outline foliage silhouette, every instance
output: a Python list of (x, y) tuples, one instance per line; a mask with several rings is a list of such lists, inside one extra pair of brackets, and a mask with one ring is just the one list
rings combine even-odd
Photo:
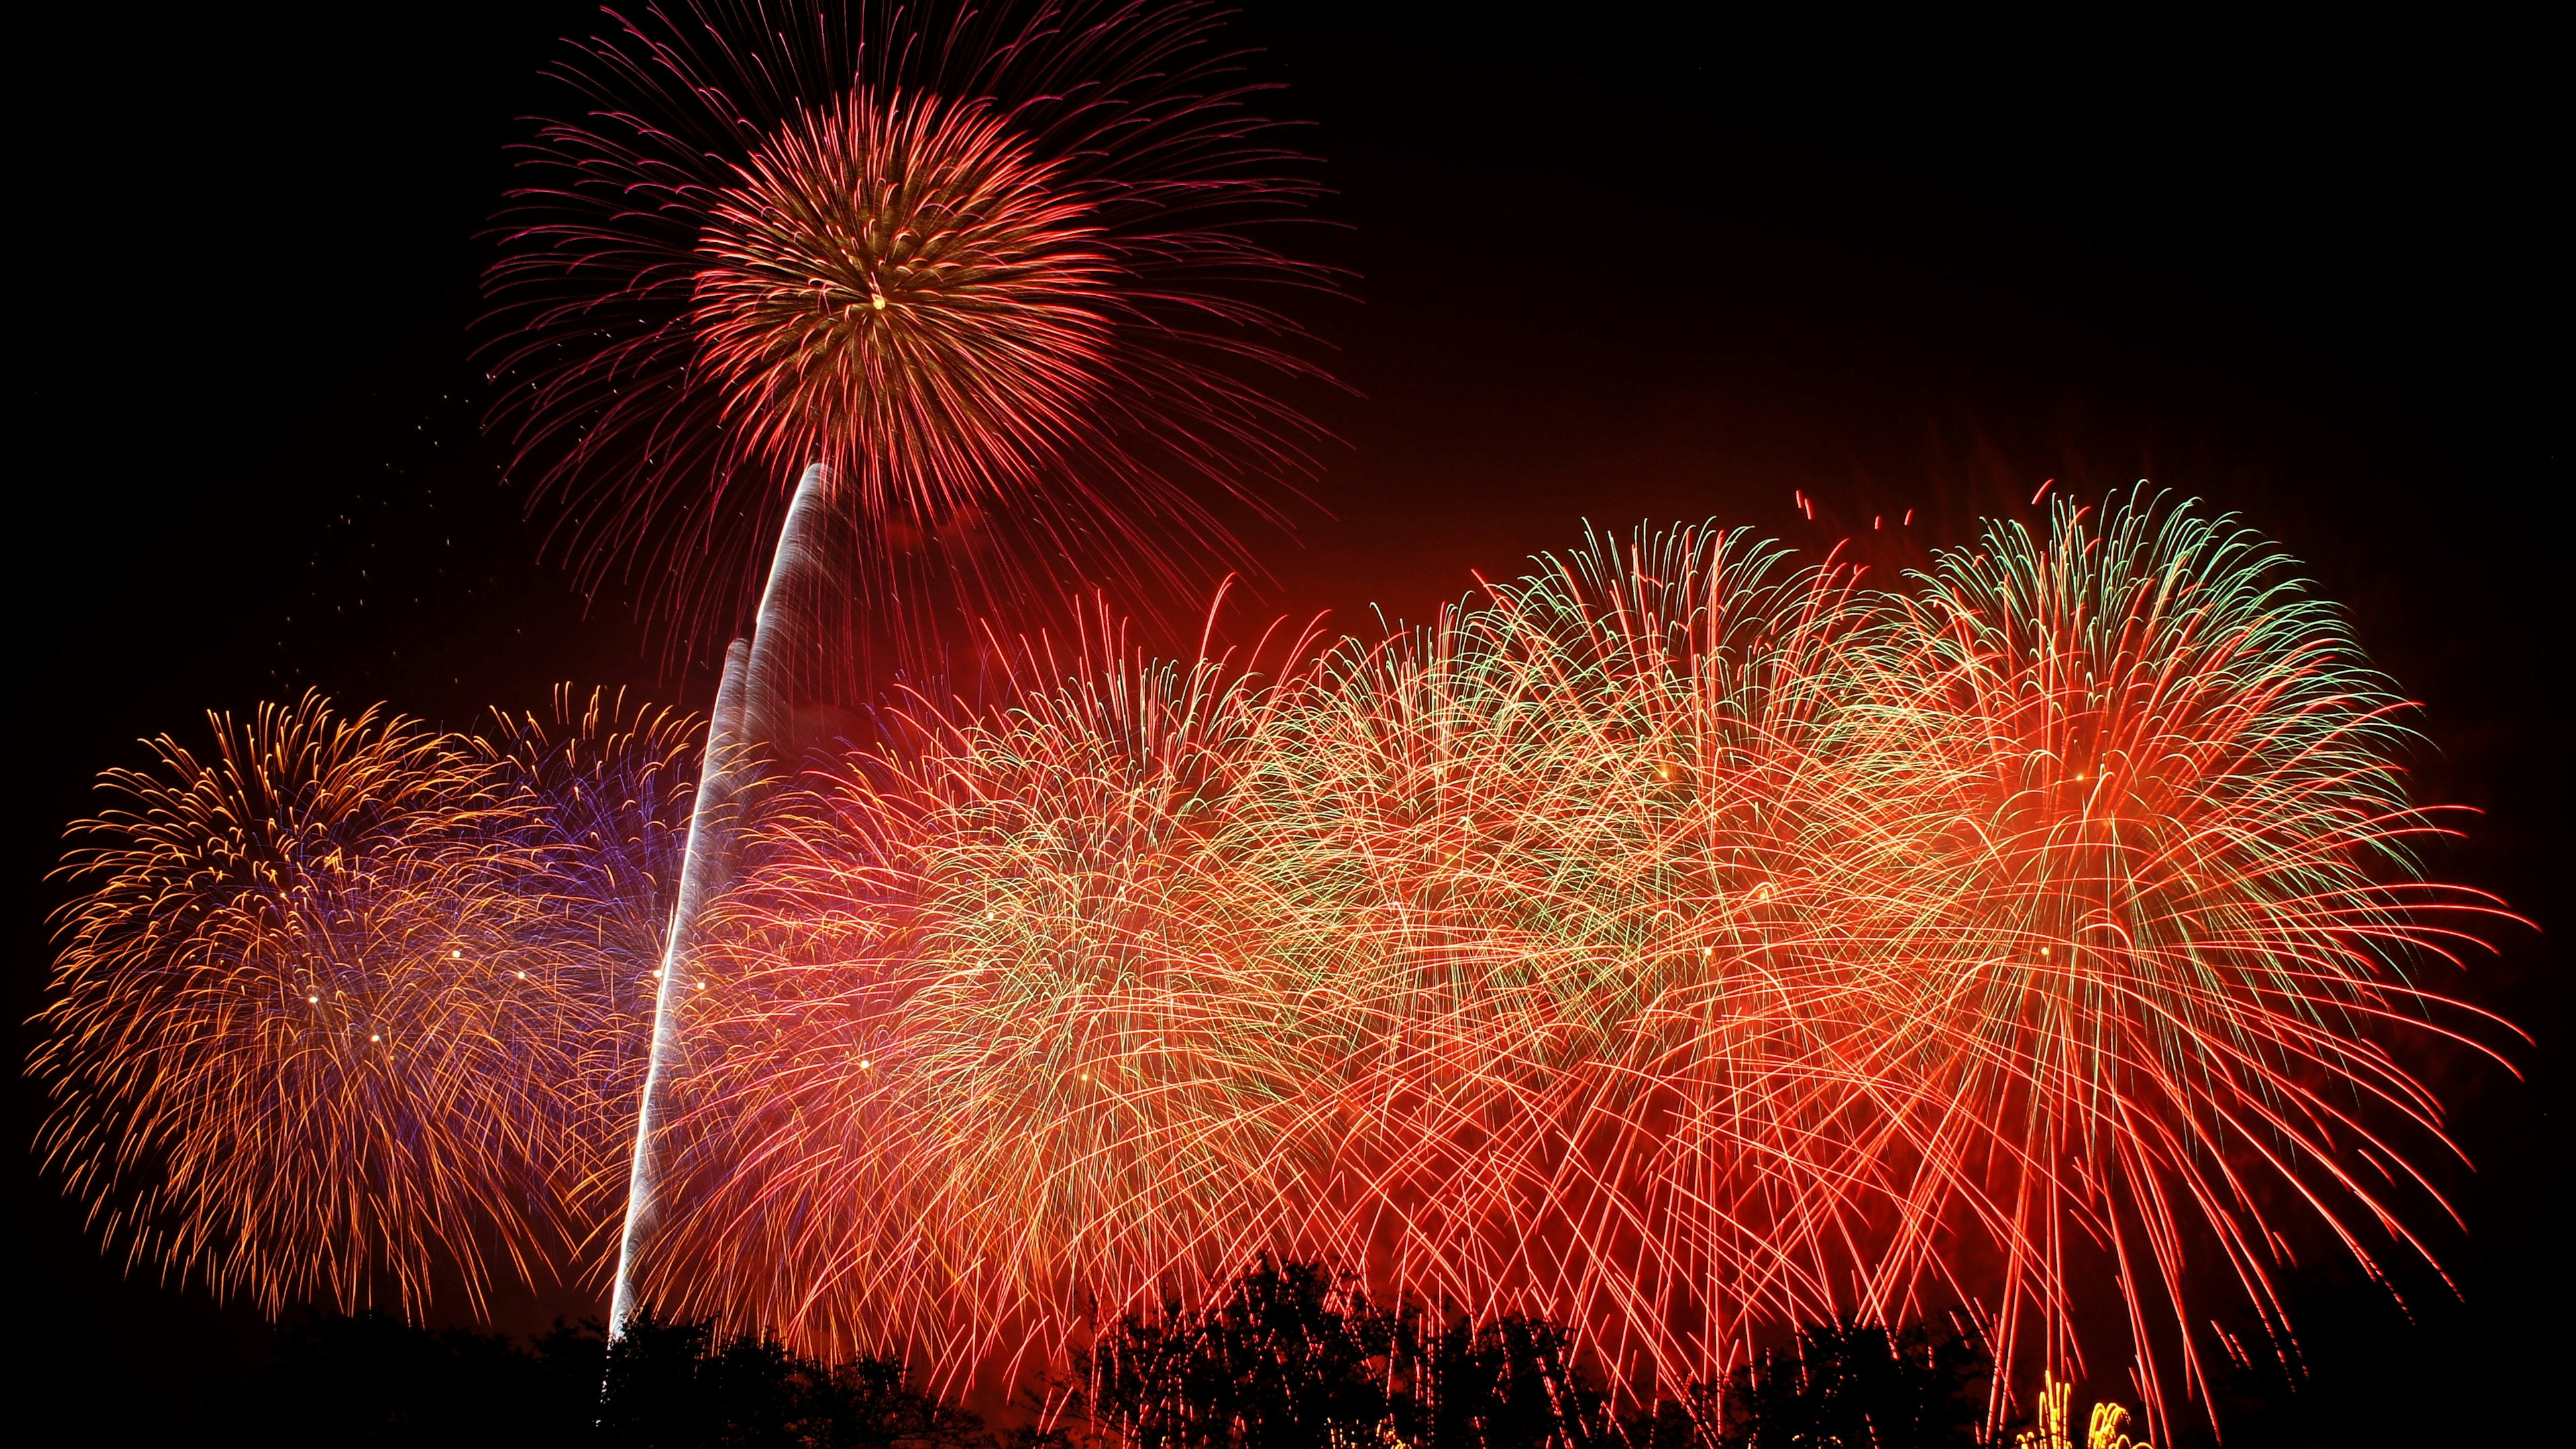
[(1956, 1319), (1920, 1324), (1894, 1335), (1884, 1326), (1848, 1321), (1805, 1326), (1794, 1352), (1765, 1351), (1730, 1377), (1724, 1396), (1720, 1449), (1969, 1449), (1981, 1443), (1986, 1382), (1992, 1366), (1980, 1339)]
[(1765, 1353), (1730, 1378), (1722, 1393), (1706, 1383), (1618, 1414), (1564, 1325), (1526, 1317), (1436, 1319), (1414, 1302), (1374, 1302), (1353, 1276), (1313, 1264), (1264, 1260), (1198, 1310), (1169, 1302), (1157, 1313), (1128, 1313), (1105, 1330), (1082, 1368), (1092, 1432), (1130, 1449), (1788, 1449), (1968, 1449), (1981, 1443), (1989, 1360), (1977, 1334), (1955, 1318), (1902, 1330), (1848, 1321), (1808, 1326), (1792, 1351)]
[(1161, 1314), (1129, 1313), (1103, 1334), (1086, 1363), (1092, 1424), (1134, 1449), (1324, 1449), (1373, 1440), (1395, 1410), (1389, 1361), (1402, 1359), (1400, 1315), (1375, 1306), (1352, 1283), (1310, 1263), (1272, 1264), (1265, 1260), (1238, 1278), (1215, 1303), (1198, 1310), (1167, 1302)]
[(900, 1363), (872, 1358), (827, 1365), (750, 1336), (722, 1337), (708, 1323), (666, 1322), (647, 1312), (612, 1345), (595, 1323), (559, 1328), (524, 1347), (503, 1336), (420, 1328), (382, 1314), (311, 1315), (281, 1328), (277, 1361), (234, 1407), (232, 1433), (202, 1437), (294, 1449), (307, 1445), (380, 1449), (464, 1445), (487, 1449), (596, 1443), (651, 1449), (1001, 1449), (976, 1415), (941, 1403), (912, 1385)]
[(1344, 1449), (1399, 1444), (1416, 1449), (1585, 1449), (1617, 1434), (1604, 1393), (1577, 1364), (1569, 1332), (1560, 1325), (1513, 1315), (1477, 1324), (1459, 1316), (1435, 1327), (1418, 1303), (1375, 1303), (1353, 1277), (1312, 1263), (1263, 1261), (1243, 1273), (1213, 1303), (1196, 1310), (1168, 1302), (1159, 1313), (1129, 1313), (1105, 1330), (1082, 1367), (1092, 1430), (1134, 1449)]
[(596, 1415), (604, 1343), (595, 1328), (559, 1328), (525, 1348), (504, 1336), (419, 1328), (389, 1315), (372, 1312), (352, 1316), (312, 1313), (280, 1325), (276, 1358), (232, 1413), (241, 1442), (281, 1446), (349, 1446), (353, 1449), (398, 1449), (469, 1442), (486, 1449), (581, 1442)]
[(638, 1314), (606, 1354), (605, 1390), (598, 1412), (599, 1435), (606, 1443), (664, 1449), (982, 1449), (991, 1442), (979, 1417), (914, 1389), (900, 1363), (874, 1358), (827, 1364), (744, 1334), (720, 1339), (706, 1322), (665, 1322), (647, 1311)]
[(1477, 1326), (1455, 1317), (1433, 1339), (1423, 1397), (1427, 1402), (1415, 1440), (1446, 1449), (1535, 1449), (1547, 1445), (1587, 1446), (1607, 1441), (1617, 1431), (1609, 1415), (1607, 1396), (1578, 1364), (1569, 1328), (1552, 1322), (1512, 1314)]
[(235, 1416), (244, 1443), (395, 1449), (465, 1443), (480, 1449), (597, 1443), (648, 1449), (1060, 1449), (1077, 1440), (1125, 1449), (1955, 1449), (1979, 1445), (1989, 1361), (1975, 1334), (1953, 1319), (1901, 1331), (1851, 1321), (1808, 1326), (1792, 1350), (1764, 1353), (1728, 1380), (1618, 1413), (1564, 1325), (1516, 1315), (1481, 1321), (1371, 1299), (1354, 1276), (1311, 1263), (1263, 1261), (1197, 1309), (1174, 1303), (1117, 1318), (1078, 1364), (1069, 1433), (1024, 1428), (1006, 1436), (915, 1387), (901, 1363), (877, 1358), (827, 1364), (762, 1340), (642, 1312), (612, 1345), (593, 1323), (558, 1329), (525, 1346), (500, 1336), (422, 1329), (380, 1314), (310, 1316), (281, 1328), (278, 1359)]

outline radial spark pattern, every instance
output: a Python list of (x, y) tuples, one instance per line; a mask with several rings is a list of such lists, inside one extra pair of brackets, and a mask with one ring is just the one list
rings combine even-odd
[(39, 1147), (129, 1256), (269, 1308), (313, 1297), (352, 1307), (385, 1292), (416, 1310), (443, 1273), (479, 1302), (495, 1260), (528, 1277), (595, 1255), (640, 1070), (636, 1013), (649, 999), (651, 905), (672, 862), (663, 810), (683, 722), (656, 716), (625, 722), (593, 705), (553, 730), (527, 718), (475, 737), (439, 733), (374, 710), (345, 718), (313, 695), (242, 722), (214, 716), (210, 755), (160, 737), (151, 769), (108, 772), (109, 808), (76, 826), (66, 872), (86, 890), (58, 919), (61, 943), (34, 1071), (55, 1098)]
[(1215, 12), (1188, 0), (1028, 0), (991, 6), (828, 4), (787, 24), (757, 7), (708, 1), (639, 18), (584, 46), (564, 75), (596, 103), (587, 118), (545, 126), (502, 223), (504, 254), (488, 277), (499, 338), (492, 362), (526, 466), (571, 501), (579, 552), (595, 569), (637, 569), (707, 639), (735, 625), (799, 477), (810, 464), (830, 469), (834, 592), (803, 607), (841, 610), (863, 632), (947, 610), (1050, 603), (1078, 580), (1142, 599), (1242, 560), (1209, 500), (1229, 496), (1266, 511), (1265, 482), (1301, 472), (1309, 425), (1251, 381), (1309, 375), (1298, 326), (1264, 300), (1331, 282), (1270, 244), (1315, 188), (1245, 103), (1256, 90), (1213, 43)]
[[(1293, 1097), (1312, 1062), (1289, 1040), (1248, 1031), (1243, 1006), (1277, 999), (1264, 963), (1228, 949), (1221, 863), (1231, 780), (1276, 703), (1238, 669), (1154, 667), (1102, 647), (1072, 671), (1033, 659), (1022, 705), (997, 719), (950, 718), (923, 707), (896, 714), (897, 747), (858, 757), (776, 805), (698, 965), (709, 989), (689, 1000), (666, 1143), (666, 1224), (648, 1265), (648, 1296), (785, 1324), (821, 1342), (926, 1348), (949, 1366), (1055, 1347), (1103, 1268), (1229, 1265), (1285, 1180), (1262, 1170), (1293, 1123)], [(710, 1258), (706, 1248), (728, 1235), (738, 1248)]]

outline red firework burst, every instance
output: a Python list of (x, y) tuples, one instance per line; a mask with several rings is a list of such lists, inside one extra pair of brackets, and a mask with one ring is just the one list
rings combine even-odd
[(1112, 649), (1024, 666), (1007, 711), (916, 700), (899, 737), (800, 778), (764, 822), (711, 922), (670, 1117), (675, 1148), (650, 1286), (663, 1299), (815, 1347), (913, 1354), (952, 1385), (1063, 1355), (1102, 1312), (1200, 1290), (1263, 1253), (1350, 1261), (1385, 1289), (1564, 1321), (1632, 1383), (1722, 1379), (1767, 1334), (1826, 1317), (1894, 1321), (1957, 1305), (1981, 1318), (2005, 1375), (2125, 1368), (2159, 1438), (2206, 1383), (2204, 1325), (2240, 1312), (2287, 1336), (2277, 1279), (2303, 1241), (2365, 1266), (2432, 1254), (2408, 1224), (2440, 1200), (2420, 1157), (2446, 1152), (2439, 1100), (2406, 1064), (2410, 1030), (2484, 1042), (2496, 1028), (2418, 977), (2504, 918), (2499, 902), (2425, 876), (2413, 853), (2446, 819), (2407, 797), (2403, 700), (2281, 554), (2233, 523), (2137, 494), (2094, 517), (2062, 505), (2044, 535), (1997, 526), (1892, 592), (1740, 537), (1690, 529), (1595, 545), (1409, 632), (1240, 676), (1222, 660), (1155, 668)]
[(1238, 375), (1319, 375), (1290, 351), (1304, 334), (1260, 297), (1331, 279), (1270, 249), (1263, 226), (1296, 213), (1315, 188), (1243, 103), (1254, 90), (1210, 43), (1215, 14), (1201, 5), (1042, 0), (984, 10), (829, 6), (797, 15), (710, 3), (622, 22), (617, 34), (585, 42), (564, 75), (597, 104), (585, 120), (545, 124), (503, 221), (504, 253), (486, 279), (504, 335), (492, 360), (522, 465), (569, 502), (572, 549), (599, 581), (619, 560), (653, 580), (687, 636), (730, 626), (803, 469), (822, 463), (834, 482), (829, 547), (856, 582), (836, 591), (856, 618), (922, 620), (942, 603), (979, 611), (1091, 581), (1147, 593), (1241, 559), (1208, 498), (1228, 495), (1270, 512), (1265, 485), (1301, 471), (1311, 425)]

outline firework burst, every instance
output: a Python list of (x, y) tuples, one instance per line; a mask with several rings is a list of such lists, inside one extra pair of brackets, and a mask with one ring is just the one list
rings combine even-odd
[(1260, 1031), (1281, 991), (1258, 961), (1226, 947), (1221, 856), (1232, 777), (1272, 718), (1276, 697), (1221, 660), (1178, 670), (1121, 653), (1105, 630), (1077, 668), (1030, 656), (1016, 707), (990, 716), (916, 705), (889, 717), (899, 745), (849, 758), (782, 803), (746, 850), (743, 883), (715, 910), (698, 967), (709, 989), (690, 998), (665, 1140), (665, 1224), (645, 1287), (667, 1302), (788, 1325), (813, 1343), (929, 1353), (952, 1378), (984, 1360), (1060, 1348), (1086, 1294), (1227, 1272), (1272, 1217), (1275, 1192), (1294, 1178), (1262, 1169), (1285, 1146), (1296, 1083), (1310, 1065), (1295, 1041)]
[(61, 944), (34, 1072), (55, 1098), (39, 1148), (130, 1258), (252, 1298), (272, 1313), (305, 1297), (355, 1307), (387, 1288), (404, 1311), (418, 1311), (442, 1272), (479, 1304), (496, 1260), (524, 1279), (555, 1270), (595, 1239), (619, 1146), (613, 1104), (634, 1094), (633, 1001), (633, 915), (655, 892), (659, 801), (682, 722), (653, 716), (624, 727), (595, 707), (560, 734), (525, 719), (481, 739), (437, 732), (373, 709), (346, 718), (312, 694), (293, 706), (264, 706), (248, 723), (213, 716), (214, 751), (204, 756), (166, 736), (151, 743), (155, 767), (105, 775), (114, 806), (77, 825), (65, 873), (87, 889), (57, 918)]
[(599, 569), (620, 558), (703, 593), (671, 601), (700, 632), (730, 629), (799, 476), (812, 464), (829, 470), (835, 590), (804, 605), (876, 623), (944, 598), (972, 609), (1053, 597), (1077, 576), (1151, 593), (1238, 553), (1200, 495), (1299, 472), (1309, 426), (1245, 377), (1314, 375), (1293, 353), (1304, 334), (1260, 297), (1330, 279), (1271, 250), (1266, 226), (1294, 214), (1315, 188), (1244, 103), (1253, 91), (1211, 43), (1214, 13), (1196, 3), (1035, 2), (986, 8), (827, 7), (791, 18), (710, 0), (585, 43), (566, 76), (598, 105), (584, 121), (548, 124), (530, 152), (489, 287), (505, 332), (493, 369), (526, 463), (571, 500), (579, 550)]
[(719, 912), (732, 942), (690, 1025), (685, 1188), (663, 1292), (819, 1345), (926, 1353), (952, 1378), (1075, 1341), (1092, 1312), (1195, 1286), (1263, 1251), (1358, 1260), (1390, 1288), (1568, 1318), (1620, 1372), (1672, 1384), (1724, 1370), (1765, 1327), (1847, 1313), (1896, 1319), (1955, 1302), (1989, 1315), (2004, 1350), (2077, 1363), (2089, 1274), (2117, 1275), (2130, 1365), (2154, 1405), (2197, 1388), (2186, 1323), (2229, 1296), (2280, 1321), (2269, 1283), (2290, 1234), (2319, 1229), (2364, 1261), (2404, 1234), (2405, 1142), (2440, 1142), (2437, 1104), (2400, 1066), (2389, 1033), (2445, 1006), (2403, 969), (2459, 947), (2484, 898), (2421, 881), (2409, 845), (2439, 825), (2405, 799), (2399, 701), (2275, 552), (2230, 526), (2136, 499), (2100, 524), (2064, 508), (2045, 537), (1999, 528), (1901, 591), (1865, 590), (1838, 565), (1803, 568), (1743, 537), (1689, 530), (1594, 546), (1381, 646), (1347, 645), (1266, 676), (1099, 661), (1038, 669), (1020, 712), (998, 719), (915, 708), (906, 739), (809, 779)]
[(2286, 1329), (2273, 1278), (2291, 1259), (2286, 1230), (2323, 1238), (2377, 1277), (2381, 1252), (2431, 1257), (2407, 1226), (2406, 1206), (2443, 1206), (2409, 1151), (2447, 1147), (2439, 1103), (2396, 1054), (2406, 1028), (2447, 1035), (2489, 1023), (2414, 981), (2408, 968), (2483, 947), (2469, 929), (2504, 917), (2493, 899), (2424, 879), (2418, 849), (2447, 829), (2407, 792), (2408, 704), (2367, 662), (2338, 610), (2305, 591), (2288, 556), (2250, 531), (2139, 495), (2101, 517), (2061, 502), (2046, 533), (1993, 525), (1975, 546), (1943, 553), (1911, 590), (1879, 596), (1852, 692), (1854, 778), (1885, 782), (1851, 807), (1876, 847), (1837, 862), (1847, 948), (1871, 975), (1881, 1040), (1871, 1059), (1904, 1185), (1894, 1238), (1929, 1276), (1980, 1265), (1963, 1287), (1998, 1316), (1997, 1342), (2080, 1365), (2073, 1334), (2089, 1274), (2119, 1283), (2131, 1374), (2154, 1419), (2203, 1384), (2192, 1326), (2223, 1280), (2277, 1332)]

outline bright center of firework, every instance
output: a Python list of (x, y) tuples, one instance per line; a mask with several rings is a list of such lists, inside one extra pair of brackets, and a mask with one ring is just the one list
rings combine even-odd
[(988, 108), (899, 93), (884, 97), (862, 91), (791, 121), (745, 162), (709, 215), (700, 240), (694, 311), (704, 360), (727, 394), (728, 411), (786, 469), (818, 460), (924, 504), (951, 505), (995, 485), (1019, 480), (1082, 425), (1081, 409), (1103, 378), (1109, 329), (1099, 303), (1110, 278), (1084, 207)]

